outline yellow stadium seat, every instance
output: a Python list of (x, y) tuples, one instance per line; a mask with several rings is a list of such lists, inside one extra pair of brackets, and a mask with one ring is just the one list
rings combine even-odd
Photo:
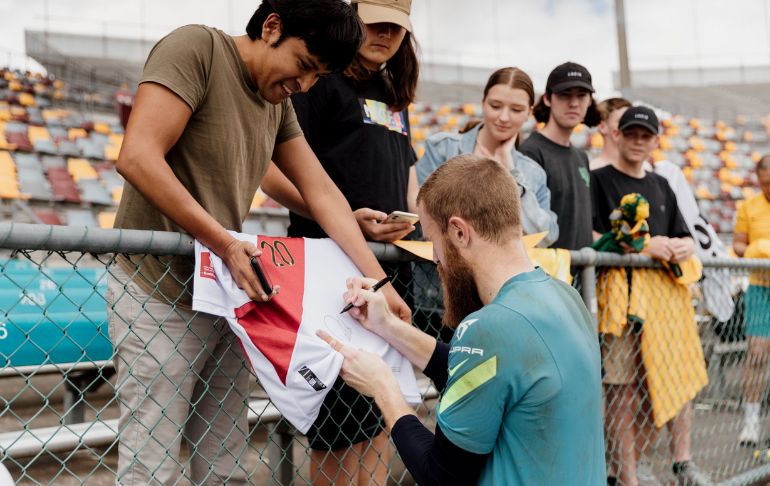
[(737, 148), (737, 146), (735, 142), (729, 141), (730, 142), (726, 142), (724, 146), (724, 149), (729, 152), (735, 152)]
[(672, 149), (672, 145), (671, 141), (669, 137), (665, 135), (661, 135), (659, 141), (659, 145), (661, 150), (670, 150)]
[(679, 135), (680, 131), (680, 129), (677, 125), (673, 125), (671, 126), (666, 128), (665, 133), (666, 135), (670, 136), (674, 136)]
[(113, 228), (116, 216), (116, 212), (111, 212), (106, 211), (98, 213), (98, 219), (98, 223), (101, 228), (109, 229)]
[(53, 87), (57, 89), (63, 89), (64, 87), (64, 82), (60, 80), (55, 80), (53, 83)]
[(113, 201), (115, 205), (119, 204), (122, 197), (123, 189), (123, 187), (113, 187), (111, 192), (111, 196)]
[(412, 130), (412, 140), (415, 142), (420, 142), (424, 141), (426, 137), (425, 134), (425, 130), (421, 128), (416, 128)]
[(36, 105), (36, 101), (35, 97), (31, 94), (27, 93), (21, 93), (19, 96), (19, 104), (23, 106), (32, 107)]
[(422, 158), (425, 152), (425, 146), (421, 144), (422, 145), (418, 145), (416, 149), (416, 155), (418, 159), (418, 160)]
[(693, 118), (694, 119), (690, 119), (689, 122), (690, 127), (694, 129), (698, 129), (701, 125), (701, 123), (699, 119)]
[(108, 134), (110, 133), (110, 129), (108, 124), (99, 122), (101, 123), (95, 123), (94, 126), (94, 131), (98, 133), (104, 134)]
[(11, 115), (21, 117), (26, 116), (27, 113), (26, 108), (19, 106), (11, 106), (10, 109)]
[(77, 138), (81, 138), (89, 136), (88, 135), (85, 129), (79, 128), (72, 128), (68, 129), (68, 138), (73, 140)]
[(115, 145), (119, 147), (121, 146), (124, 138), (124, 134), (110, 134), (109, 137), (109, 143), (113, 145)]
[(15, 169), (15, 165), (13, 160), (9, 152), (5, 151), (0, 151), (0, 167), (10, 167)]
[(0, 122), (4, 121), (8, 121), (12, 119), (11, 113), (8, 107), (6, 106), (7, 107), (0, 106)]
[(696, 189), (695, 194), (697, 199), (714, 199), (714, 195), (704, 186), (703, 185), (699, 185)]
[(732, 174), (731, 173), (729, 169), (725, 168), (721, 168), (718, 172), (718, 177), (721, 182), (726, 182), (730, 179)]
[(691, 148), (699, 152), (702, 152), (705, 148), (703, 141), (699, 138), (695, 136), (691, 136), (688, 140), (688, 142)]
[(86, 159), (78, 158), (70, 158), (68, 161), (68, 170), (75, 182), (76, 182), (82, 179), (98, 179), (98, 175), (95, 170)]
[(477, 112), (477, 108), (475, 104), (471, 103), (467, 103), (462, 106), (462, 110), (465, 115), (472, 116), (476, 114)]
[(741, 176), (737, 174), (733, 173), (730, 177), (728, 182), (729, 182), (735, 186), (739, 186), (738, 187), (742, 186), (744, 182), (744, 178)]
[(15, 91), (16, 92), (21, 91), (22, 87), (21, 83), (16, 80), (13, 80), (9, 82), (8, 86), (11, 91)]
[(755, 151), (751, 153), (751, 160), (756, 163), (762, 158), (762, 154), (760, 152), (756, 151)]
[(585, 124), (580, 123), (574, 128), (573, 133), (578, 134), (580, 134), (584, 132), (587, 128)]
[(451, 107), (447, 105), (443, 105), (441, 106), (440, 106), (437, 112), (438, 115), (446, 115), (450, 113), (451, 111)]
[(595, 133), (591, 134), (590, 141), (590, 146), (595, 149), (602, 149), (604, 146), (604, 137), (598, 132), (593, 132)]
[(41, 140), (50, 140), (50, 135), (46, 127), (32, 126), (28, 126), (28, 138), (33, 145), (36, 141)]
[(111, 144), (104, 147), (104, 159), (111, 161), (116, 161), (118, 158), (120, 150), (120, 146), (116, 146)]
[(685, 177), (689, 183), (692, 183), (693, 177), (693, 168), (691, 167), (683, 167), (682, 171)]
[(656, 149), (652, 152), (651, 156), (654, 162), (658, 162), (666, 159), (666, 157), (662, 150), (658, 149)]
[(255, 210), (262, 206), (262, 205), (267, 199), (267, 197), (260, 187), (256, 192), (252, 200), (250, 208), (251, 210)]

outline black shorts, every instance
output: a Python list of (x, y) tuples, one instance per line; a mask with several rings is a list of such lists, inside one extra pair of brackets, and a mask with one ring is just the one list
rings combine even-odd
[(314, 450), (334, 450), (349, 447), (354, 444), (368, 440), (378, 435), (384, 427), (381, 413), (373, 399), (363, 396), (344, 383), (342, 379), (338, 378), (327, 395), (321, 407), (318, 417), (307, 433), (310, 448)]

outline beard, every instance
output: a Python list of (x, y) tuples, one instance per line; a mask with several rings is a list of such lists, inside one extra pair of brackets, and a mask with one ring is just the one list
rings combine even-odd
[(472, 271), (469, 265), (452, 243), (445, 240), (445, 247), (444, 264), (438, 262), (437, 269), (442, 285), (444, 296), (444, 303), (445, 309), (442, 322), (445, 326), (454, 329), (468, 315), (483, 307)]

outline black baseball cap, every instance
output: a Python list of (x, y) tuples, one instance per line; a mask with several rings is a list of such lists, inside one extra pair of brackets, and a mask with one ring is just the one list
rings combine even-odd
[(642, 106), (635, 106), (626, 110), (619, 121), (618, 126), (619, 130), (623, 131), (632, 126), (640, 126), (647, 129), (656, 135), (659, 133), (659, 121), (654, 111), (648, 107)]
[(586, 89), (593, 93), (595, 91), (592, 85), (592, 80), (591, 75), (585, 67), (579, 64), (572, 62), (567, 62), (558, 66), (552, 70), (548, 77), (545, 90), (549, 93), (558, 93), (571, 88), (577, 87)]

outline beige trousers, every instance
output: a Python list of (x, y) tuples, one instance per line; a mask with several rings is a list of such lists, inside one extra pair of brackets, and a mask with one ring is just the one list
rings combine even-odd
[[(240, 345), (224, 319), (173, 307), (151, 297), (130, 279), (118, 265), (112, 265), (107, 295), (110, 337), (115, 351), (113, 360), (117, 375), (116, 389), (120, 408), (117, 483), (124, 485), (174, 484), (184, 477), (194, 485), (245, 484), (247, 475), (244, 464), (248, 443), (247, 417), (250, 374)], [(185, 438), (191, 455), (183, 461), (180, 457), (181, 440)]]

